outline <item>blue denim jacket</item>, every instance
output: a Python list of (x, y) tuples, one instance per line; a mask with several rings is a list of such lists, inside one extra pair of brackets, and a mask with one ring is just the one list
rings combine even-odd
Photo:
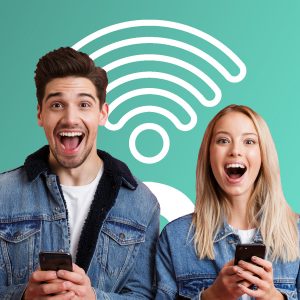
[[(211, 286), (224, 264), (233, 259), (236, 246), (240, 241), (239, 237), (233, 231), (228, 224), (224, 223), (223, 227), (217, 234), (214, 241), (215, 260), (204, 259), (199, 260), (196, 255), (193, 238), (194, 233), (194, 229), (190, 227), (192, 220), (192, 214), (180, 218), (168, 224), (161, 233), (158, 244), (156, 258), (157, 280), (156, 284), (157, 290), (156, 299), (191, 299), (196, 300), (201, 299), (201, 292), (205, 289)], [(281, 261), (273, 262), (274, 284), (277, 289), (288, 297), (286, 299), (293, 300), (300, 299), (300, 289), (299, 260), (288, 263), (282, 263)], [(263, 243), (261, 235), (258, 230), (254, 236), (253, 243)]]
[[(104, 172), (97, 188), (91, 208), (82, 231), (77, 254), (76, 263), (87, 272), (98, 299), (114, 299), (153, 298), (154, 253), (159, 231), (159, 206), (157, 200), (147, 187), (132, 176), (126, 165), (102, 151), (97, 151), (104, 163)], [(70, 234), (68, 226), (68, 214), (63, 196), (61, 191), (58, 177), (50, 171), (47, 162), (50, 149), (46, 146), (27, 158), (24, 166), (9, 172), (0, 174), (0, 299), (21, 299), (23, 293), (31, 273), (36, 270), (39, 264), (38, 255), (40, 251), (69, 251), (70, 243)]]

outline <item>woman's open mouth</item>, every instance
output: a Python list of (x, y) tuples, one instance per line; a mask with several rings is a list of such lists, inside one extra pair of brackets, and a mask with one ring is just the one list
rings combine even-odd
[(230, 163), (225, 165), (225, 171), (229, 178), (233, 179), (237, 179), (243, 176), (247, 170), (247, 168), (244, 164), (240, 163)]

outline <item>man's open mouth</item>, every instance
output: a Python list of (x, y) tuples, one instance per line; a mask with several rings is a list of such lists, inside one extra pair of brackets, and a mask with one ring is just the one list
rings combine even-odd
[(69, 151), (75, 150), (79, 146), (82, 141), (84, 137), (84, 133), (80, 132), (59, 132), (58, 135), (60, 142), (64, 149), (64, 150)]
[(233, 163), (229, 164), (226, 164), (225, 167), (225, 171), (228, 176), (232, 179), (236, 179), (242, 177), (247, 170), (247, 168), (244, 164), (238, 163)]

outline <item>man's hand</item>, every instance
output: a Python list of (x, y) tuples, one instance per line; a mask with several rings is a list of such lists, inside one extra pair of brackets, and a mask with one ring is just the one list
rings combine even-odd
[(67, 288), (68, 283), (63, 280), (59, 279), (55, 271), (45, 271), (37, 270), (31, 275), (26, 289), (22, 299), (27, 300), (44, 300), (48, 299), (55, 300), (65, 300), (74, 299), (75, 292), (71, 291)]
[(67, 290), (71, 292), (75, 295), (72, 299), (73, 300), (94, 300), (97, 298), (96, 297), (89, 278), (86, 274), (84, 270), (75, 264), (73, 264), (73, 272), (63, 270), (59, 270), (57, 273), (57, 277), (61, 279), (64, 285), (67, 289)]

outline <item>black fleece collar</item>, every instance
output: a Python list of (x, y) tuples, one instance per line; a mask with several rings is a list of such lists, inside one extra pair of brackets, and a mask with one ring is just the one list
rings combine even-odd
[[(104, 164), (104, 172), (111, 176), (116, 177), (114, 178), (121, 177), (122, 179), (122, 184), (128, 188), (133, 190), (137, 188), (137, 183), (129, 169), (126, 164), (119, 160), (113, 157), (105, 151), (97, 150), (98, 155), (102, 160)], [(42, 173), (48, 173), (48, 174), (52, 173), (49, 166), (48, 162), (49, 154), (49, 147), (48, 145), (41, 148), (37, 151), (27, 157), (25, 161), (24, 166), (28, 176), (29, 180), (32, 181)]]
[[(103, 161), (104, 165), (104, 171), (95, 193), (89, 212), (82, 229), (77, 251), (76, 263), (87, 272), (88, 269), (95, 250), (98, 238), (102, 225), (112, 207), (114, 206), (121, 186), (125, 187), (132, 190), (136, 190), (137, 183), (127, 166), (122, 162), (114, 158), (106, 152), (98, 150), (97, 152), (99, 156)], [(32, 181), (42, 174), (52, 174), (48, 163), (49, 151), (49, 146), (45, 146), (29, 156), (26, 160), (24, 164), (25, 169), (28, 175), (29, 180)]]

